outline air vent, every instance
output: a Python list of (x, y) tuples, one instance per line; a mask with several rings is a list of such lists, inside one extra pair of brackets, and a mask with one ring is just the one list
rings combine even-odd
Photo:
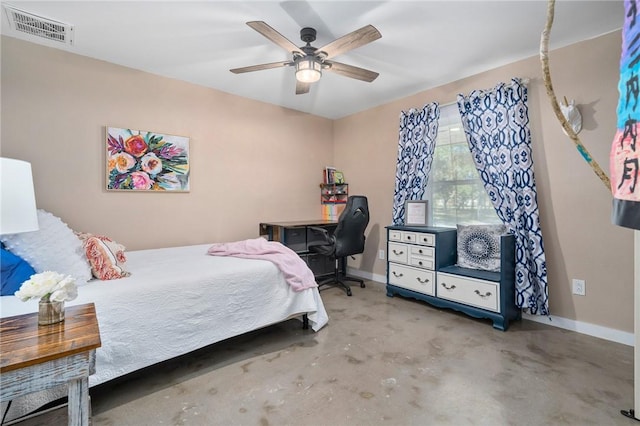
[(65, 23), (42, 17), (8, 5), (3, 5), (7, 17), (11, 28), (16, 31), (58, 42), (71, 45), (73, 44), (73, 26)]

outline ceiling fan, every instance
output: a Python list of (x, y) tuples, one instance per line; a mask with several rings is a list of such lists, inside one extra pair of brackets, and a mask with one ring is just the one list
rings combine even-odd
[(281, 67), (295, 66), (296, 72), (296, 94), (304, 94), (309, 92), (311, 83), (318, 81), (322, 75), (322, 71), (329, 71), (344, 76), (368, 82), (375, 80), (379, 74), (369, 70), (338, 62), (329, 59), (364, 45), (381, 38), (380, 32), (373, 25), (368, 25), (341, 37), (320, 48), (312, 47), (311, 43), (316, 40), (316, 29), (308, 27), (302, 28), (300, 35), (302, 40), (307, 45), (298, 47), (289, 40), (263, 21), (251, 21), (246, 24), (271, 41), (289, 52), (292, 56), (292, 60), (262, 64), (232, 69), (230, 71), (237, 74)]

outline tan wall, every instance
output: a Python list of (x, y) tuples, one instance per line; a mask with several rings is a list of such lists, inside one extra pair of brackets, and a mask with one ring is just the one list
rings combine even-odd
[[(368, 195), (371, 213), (366, 252), (352, 265), (385, 276), (385, 262), (377, 258), (377, 251), (385, 248), (385, 228), (391, 221), (399, 111), (433, 102), (452, 103), (458, 94), (492, 87), (513, 77), (530, 77), (529, 101), (539, 202), (548, 266), (551, 314), (624, 331), (633, 332), (633, 232), (610, 225), (610, 193), (592, 172), (563, 133), (550, 108), (541, 77), (539, 59), (535, 57), (427, 91), (333, 122), (328, 120), (13, 39), (2, 36), (2, 104), (1, 155), (32, 161), (38, 205), (62, 217), (74, 229), (110, 235), (132, 249), (251, 238), (256, 235), (258, 221), (318, 218), (318, 185), (322, 168), (329, 163), (344, 171), (352, 194)], [(136, 128), (191, 137), (192, 191), (184, 194), (118, 193), (104, 191), (104, 125)], [(552, 79), (558, 95), (576, 99), (586, 120), (580, 138), (605, 170), (615, 126), (620, 32), (551, 52)], [(586, 279), (587, 296), (571, 295), (570, 278)]]
[[(2, 36), (2, 108), (1, 155), (32, 162), (37, 205), (58, 215), (75, 230), (106, 234), (132, 249), (234, 240), (257, 237), (259, 221), (316, 218), (320, 216), (318, 185), (323, 167), (333, 159), (332, 121), (209, 89)], [(190, 137), (191, 171), (191, 191), (187, 193), (154, 193), (106, 192), (105, 187), (105, 126), (139, 129)]]
[[(334, 125), (335, 166), (345, 171), (353, 191), (369, 196), (371, 206), (371, 222), (367, 250), (361, 261), (361, 267), (376, 274), (385, 274), (385, 262), (376, 257), (377, 250), (385, 248), (385, 228), (391, 221), (397, 143), (400, 111), (435, 101), (445, 105), (454, 101), (458, 93), (468, 94), (475, 89), (487, 89), (516, 77), (529, 77), (529, 106), (538, 196), (548, 272), (550, 311), (554, 315), (633, 333), (633, 233), (629, 230), (613, 226), (610, 219), (611, 194), (582, 158), (569, 138), (565, 136), (550, 106), (542, 78), (540, 61), (537, 56), (427, 91), (336, 121)], [(551, 52), (550, 60), (553, 83), (557, 96), (576, 100), (584, 117), (584, 123), (580, 138), (595, 159), (608, 174), (608, 155), (616, 124), (617, 87), (621, 40), (620, 31)], [(586, 279), (586, 296), (571, 295), (571, 278)]]

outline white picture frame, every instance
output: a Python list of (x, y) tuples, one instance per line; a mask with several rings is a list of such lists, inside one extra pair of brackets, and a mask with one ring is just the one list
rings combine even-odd
[(405, 202), (405, 226), (428, 226), (428, 200), (409, 200)]

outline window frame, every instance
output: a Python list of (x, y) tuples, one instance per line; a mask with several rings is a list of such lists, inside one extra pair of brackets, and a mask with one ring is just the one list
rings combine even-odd
[[(466, 136), (464, 132), (457, 103), (440, 106), (440, 115), (434, 155), (427, 187), (423, 199), (428, 201), (428, 214), (430, 226), (454, 227), (458, 224), (502, 224), (485, 189), (470, 152)], [(468, 155), (468, 159), (465, 159), (464, 168), (473, 168), (472, 178), (467, 170), (467, 176), (458, 176), (455, 172), (465, 172), (462, 167), (453, 171), (450, 179), (435, 180), (438, 173), (438, 164), (443, 162), (438, 160), (438, 154), (444, 146), (448, 146), (452, 151), (449, 155), (449, 161), (453, 164), (462, 157), (456, 156), (453, 150), (464, 146), (464, 150)], [(453, 200), (455, 207), (446, 209), (444, 217), (449, 219), (439, 220), (443, 215), (437, 211), (440, 201), (434, 192), (440, 186), (449, 185), (454, 188)], [(442, 137), (445, 132), (450, 132), (456, 129), (461, 132), (463, 141), (452, 141), (451, 136), (444, 144)], [(471, 203), (468, 209), (459, 208), (462, 202)], [(471, 198), (467, 196), (465, 201), (459, 200), (464, 193), (471, 194)], [(478, 188), (481, 192), (481, 196), (476, 195)], [(464, 187), (469, 188), (464, 191), (458, 191)], [(466, 210), (467, 215), (460, 214)], [(447, 214), (453, 210), (455, 214)], [(474, 211), (476, 215), (474, 219), (473, 215)]]

